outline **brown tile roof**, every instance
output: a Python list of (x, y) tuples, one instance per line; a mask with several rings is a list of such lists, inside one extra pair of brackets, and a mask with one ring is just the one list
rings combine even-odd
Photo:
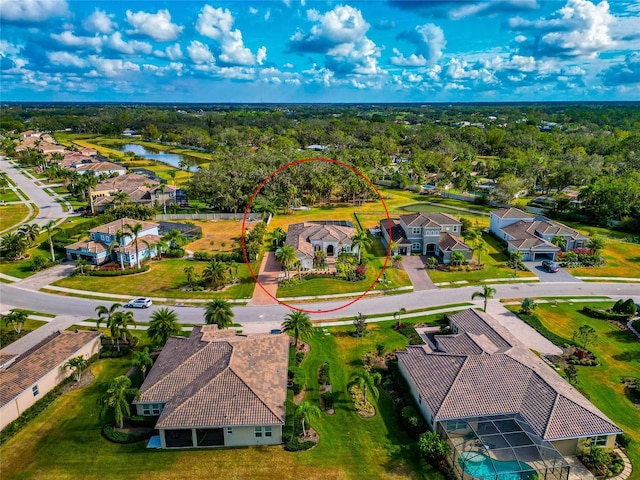
[(97, 190), (121, 190), (126, 191), (135, 189), (146, 185), (149, 186), (153, 186), (158, 185), (158, 181), (149, 178), (145, 176), (130, 173), (112, 178), (106, 179), (98, 184), (95, 188)]
[(451, 251), (455, 250), (462, 251), (470, 251), (471, 249), (468, 245), (463, 242), (460, 238), (447, 232), (442, 232), (439, 237), (439, 248), (443, 251)]
[(461, 225), (461, 222), (448, 214), (437, 212), (422, 212), (404, 215), (400, 215), (400, 219), (408, 226), (420, 226), (425, 227), (432, 226), (455, 225)]
[[(406, 351), (398, 353), (399, 362), (404, 367), (437, 420), (442, 420), (486, 415), (520, 413), (538, 435), (546, 440), (581, 437), (621, 432), (614, 423), (540, 359), (527, 349), (493, 318), (481, 312), (470, 310), (449, 317), (464, 333), (454, 336), (436, 337), (438, 343), (460, 354), (429, 352), (419, 347), (409, 347)], [(496, 347), (511, 345), (507, 348), (496, 348), (495, 352), (488, 351), (492, 342)], [(477, 348), (484, 341), (484, 347)]]
[(190, 337), (174, 337), (170, 338), (141, 388), (141, 398), (136, 403), (165, 403), (165, 407), (155, 427), (162, 428), (209, 426), (284, 424), (289, 341), (286, 335), (231, 336), (229, 331), (215, 332), (212, 326), (195, 327)]
[(106, 171), (125, 170), (126, 172), (126, 167), (110, 162), (102, 161), (104, 162), (98, 162), (86, 164), (79, 165), (77, 168), (78, 171)]
[[(157, 235), (151, 234), (147, 235), (141, 236), (138, 239), (138, 245), (139, 251), (144, 251), (142, 250), (148, 249), (146, 242), (151, 246), (155, 244), (163, 238)], [(126, 245), (122, 250), (124, 253), (131, 254), (135, 253), (135, 242), (133, 241), (133, 237), (131, 237), (131, 242)]]
[(20, 356), (6, 368), (0, 368), (0, 407), (5, 405), (36, 383), (47, 374), (58, 367), (76, 354), (80, 349), (100, 336), (100, 332), (86, 331), (61, 331), (47, 338)]
[(108, 247), (104, 243), (90, 240), (84, 240), (65, 246), (65, 249), (80, 250), (85, 249), (89, 252), (94, 253), (98, 253), (103, 252), (108, 250)]
[(310, 240), (319, 241), (332, 241), (347, 245), (352, 245), (351, 237), (358, 231), (353, 227), (346, 226), (318, 223), (305, 222), (289, 225), (285, 242), (285, 244), (292, 246), (302, 255), (312, 257), (314, 256), (314, 248)]
[(96, 227), (89, 230), (90, 233), (102, 233), (115, 234), (118, 230), (127, 231), (126, 226), (128, 224), (134, 226), (139, 222), (142, 226), (142, 231), (149, 230), (147, 229), (160, 226), (157, 223), (138, 220), (127, 218), (122, 218), (101, 226)]
[(495, 215), (501, 218), (531, 218), (531, 216), (525, 212), (519, 209), (515, 208), (505, 208), (503, 209), (499, 209), (491, 211), (490, 213)]

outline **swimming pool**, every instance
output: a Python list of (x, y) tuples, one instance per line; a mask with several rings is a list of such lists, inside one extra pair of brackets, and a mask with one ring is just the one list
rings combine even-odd
[(435, 190), (436, 188), (435, 186), (431, 185), (421, 185), (421, 188), (427, 190)]
[(493, 460), (482, 452), (468, 451), (461, 453), (458, 459), (459, 465), (463, 468), (464, 472), (476, 478), (486, 480), (519, 480), (527, 478), (527, 472), (534, 473), (534, 470), (528, 464), (516, 461), (503, 461)]

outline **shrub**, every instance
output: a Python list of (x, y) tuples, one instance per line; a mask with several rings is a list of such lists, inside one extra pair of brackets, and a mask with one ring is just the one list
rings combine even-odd
[(302, 369), (297, 369), (293, 378), (293, 388), (294, 394), (300, 393), (306, 386), (307, 379), (305, 371)]
[(90, 276), (103, 277), (113, 277), (130, 275), (140, 273), (146, 272), (150, 269), (150, 265), (145, 265), (140, 268), (135, 268), (123, 270), (87, 270), (85, 273)]
[(193, 260), (198, 261), (209, 261), (213, 259), (213, 255), (206, 251), (197, 251), (193, 253)]
[(607, 311), (584, 306), (581, 311), (588, 316), (599, 319), (612, 320), (623, 322), (627, 320), (630, 315), (625, 313), (615, 313), (611, 311)]
[(411, 405), (407, 405), (402, 409), (400, 414), (403, 424), (411, 431), (416, 434), (424, 430), (426, 426), (424, 421), (420, 413)]
[(326, 410), (330, 410), (334, 408), (334, 396), (333, 392), (324, 392), (321, 396), (324, 403), (324, 406)]
[(429, 431), (420, 435), (418, 442), (419, 451), (430, 461), (437, 461), (445, 458), (450, 449), (449, 444), (435, 432)]
[(113, 428), (113, 425), (105, 425), (102, 430), (103, 435), (109, 440), (115, 443), (123, 444), (136, 443), (142, 441), (151, 437), (152, 431), (136, 433), (132, 433)]
[(295, 353), (295, 361), (297, 366), (299, 366), (302, 362), (304, 360), (305, 354), (304, 352), (300, 351)]
[(400, 333), (401, 333), (409, 339), (410, 345), (420, 345), (424, 344), (424, 342), (413, 326), (409, 325), (402, 328), (398, 329)]
[(151, 428), (155, 427), (158, 417), (156, 416), (145, 416), (135, 415), (130, 417), (129, 422), (134, 427), (144, 427)]
[(627, 434), (625, 433), (617, 434), (616, 441), (621, 447), (627, 449), (631, 442), (631, 437)]
[(184, 257), (185, 253), (184, 249), (180, 248), (171, 248), (166, 252), (166, 256), (172, 258), (180, 258)]
[(324, 385), (328, 385), (330, 384), (330, 380), (329, 371), (330, 371), (329, 364), (325, 362), (320, 366), (318, 376), (318, 380), (320, 384)]
[(620, 313), (624, 314), (628, 314), (630, 316), (634, 315), (637, 312), (638, 308), (635, 303), (633, 299), (630, 298), (625, 301), (622, 305), (620, 311)]
[(294, 436), (285, 446), (285, 450), (294, 452), (307, 450), (311, 448), (316, 444), (312, 441), (300, 442), (298, 438)]

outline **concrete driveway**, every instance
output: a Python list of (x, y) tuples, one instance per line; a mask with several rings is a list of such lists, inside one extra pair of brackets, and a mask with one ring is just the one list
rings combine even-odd
[(532, 262), (523, 262), (527, 268), (539, 278), (540, 282), (554, 282), (558, 283), (560, 282), (564, 283), (571, 282), (582, 282), (581, 280), (576, 278), (563, 268), (559, 268), (559, 271), (554, 273), (549, 272), (542, 267), (540, 261), (536, 261)]
[(419, 256), (404, 256), (402, 259), (402, 267), (407, 273), (414, 287), (414, 292), (435, 289), (437, 288), (428, 275), (425, 265), (425, 257)]

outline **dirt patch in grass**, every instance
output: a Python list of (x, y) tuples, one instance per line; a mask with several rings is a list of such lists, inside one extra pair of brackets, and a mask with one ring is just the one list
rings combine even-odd
[(64, 393), (75, 390), (81, 389), (92, 383), (95, 379), (94, 374), (89, 370), (85, 370), (82, 374), (79, 382), (73, 381), (65, 385), (61, 389), (62, 393)]

